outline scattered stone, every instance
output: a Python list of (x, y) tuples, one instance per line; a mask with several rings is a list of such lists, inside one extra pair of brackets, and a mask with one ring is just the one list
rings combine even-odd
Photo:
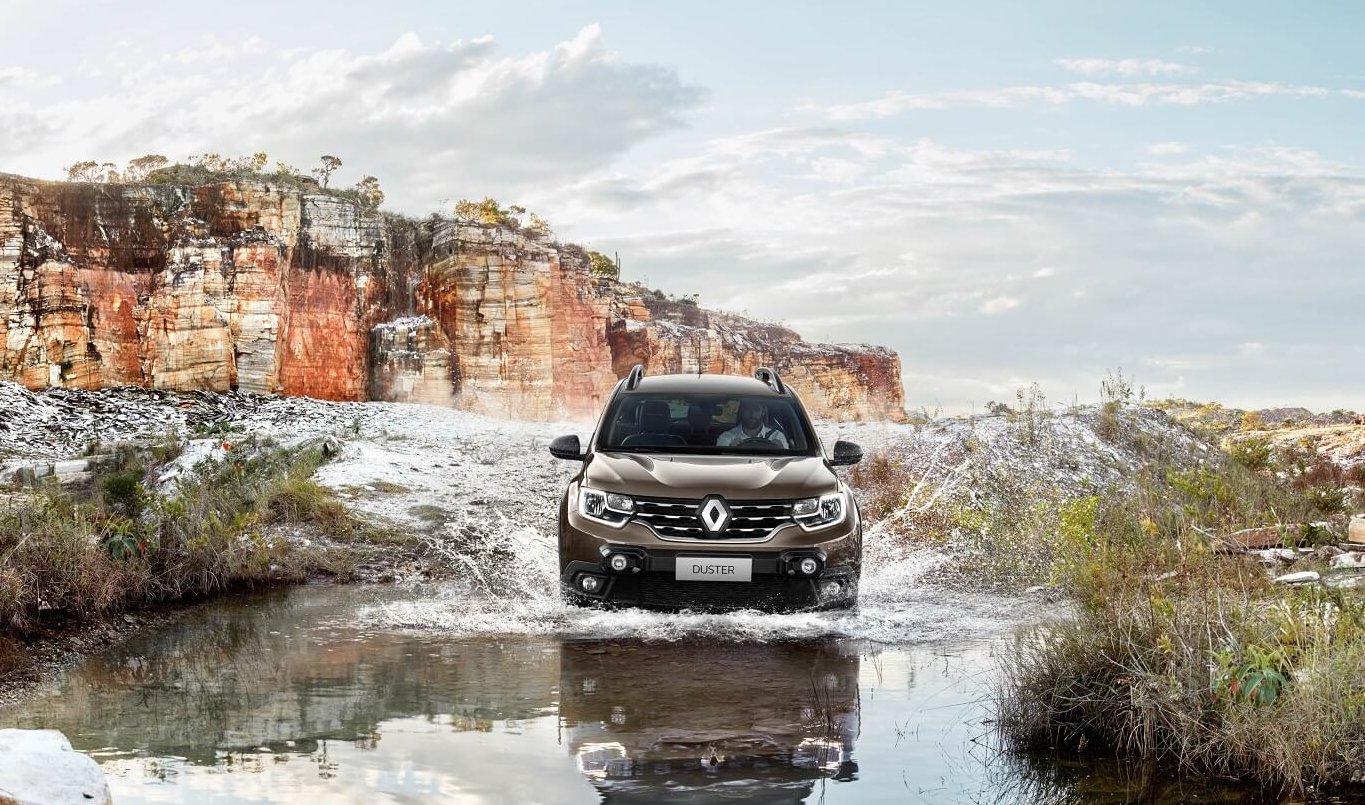
[(1357, 553), (1343, 553), (1332, 557), (1330, 565), (1333, 569), (1357, 569), (1365, 567), (1365, 554)]
[(1299, 560), (1299, 553), (1293, 549), (1277, 548), (1275, 549), (1260, 550), (1254, 552), (1262, 562), (1273, 565), (1279, 563), (1291, 564)]
[(112, 798), (102, 770), (95, 760), (73, 750), (69, 741), (60, 731), (52, 730), (0, 729), (0, 803), (19, 805), (66, 805), (70, 803), (110, 805)]
[(1325, 561), (1341, 555), (1346, 552), (1334, 545), (1325, 545), (1312, 550), (1309, 556), (1312, 559), (1318, 561)]
[(1301, 571), (1283, 575), (1275, 578), (1273, 583), (1291, 585), (1318, 582), (1321, 577), (1319, 573), (1315, 571)]
[(1365, 544), (1365, 515), (1354, 515), (1350, 520), (1348, 530), (1348, 542), (1358, 544)]

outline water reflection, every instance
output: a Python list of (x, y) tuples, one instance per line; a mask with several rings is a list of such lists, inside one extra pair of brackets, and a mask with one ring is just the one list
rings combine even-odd
[(582, 774), (602, 792), (604, 802), (679, 803), (726, 801), (802, 802), (811, 794), (815, 781), (826, 777), (848, 782), (858, 778), (852, 750), (859, 731), (859, 653), (835, 640), (814, 643), (750, 645), (595, 642), (565, 644), (560, 653), (561, 718), (567, 747)]
[(990, 641), (882, 646), (836, 639), (743, 644), (699, 637), (672, 642), (625, 639), (569, 639), (539, 635), (457, 636), (357, 628), (352, 615), (378, 595), (413, 596), (412, 590), (300, 589), (205, 607), (176, 626), (86, 661), (47, 693), (0, 712), (0, 726), (57, 728), (104, 764), (117, 802), (249, 803), (498, 802), (889, 802), (1114, 805), (1121, 803), (1260, 802), (1255, 793), (1234, 787), (1173, 782), (1153, 768), (1100, 761), (1019, 757), (994, 746), (988, 719), (989, 676), (999, 660)]
[(76, 749), (88, 751), (111, 747), (145, 756), (173, 756), (195, 765), (216, 766), (228, 752), (266, 748), (275, 752), (310, 753), (324, 740), (343, 740), (362, 746), (378, 744), (382, 722), (396, 718), (448, 719), (452, 729), (490, 731), (495, 720), (505, 722), (553, 715), (557, 682), (556, 646), (539, 639), (464, 642), (318, 626), (317, 620), (336, 613), (330, 605), (311, 612), (307, 595), (254, 597), (248, 604), (207, 609), (186, 623), (88, 660), (57, 695), (41, 697), (3, 719), (14, 726), (59, 728), (69, 735)]

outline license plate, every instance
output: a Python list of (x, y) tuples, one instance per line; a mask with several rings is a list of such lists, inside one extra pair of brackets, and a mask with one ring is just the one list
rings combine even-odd
[(691, 557), (679, 556), (675, 561), (675, 580), (748, 582), (752, 581), (752, 558), (746, 557), (740, 558)]

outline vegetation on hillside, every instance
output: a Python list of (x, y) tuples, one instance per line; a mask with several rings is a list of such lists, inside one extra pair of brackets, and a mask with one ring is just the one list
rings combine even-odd
[[(855, 473), (866, 513), (905, 539), (950, 546), (962, 557), (956, 571), (978, 584), (1042, 585), (1075, 602), (1075, 616), (1024, 629), (1004, 652), (996, 704), (997, 725), (1015, 746), (1054, 751), (1120, 753), (1179, 768), (1190, 774), (1233, 776), (1286, 792), (1340, 784), (1365, 777), (1365, 614), (1365, 599), (1354, 587), (1318, 583), (1296, 586), (1272, 583), (1273, 574), (1312, 568), (1326, 575), (1351, 513), (1365, 510), (1365, 475), (1346, 471), (1306, 447), (1253, 437), (1232, 442), (1228, 453), (1207, 442), (1192, 463), (1140, 430), (1131, 382), (1107, 385), (1106, 400), (1089, 420), (1098, 438), (1096, 452), (1125, 445), (1135, 450), (1131, 483), (1095, 492), (1038, 488), (1030, 478), (997, 487), (975, 485), (965, 497), (891, 454), (872, 455)], [(1242, 528), (1279, 525), (1286, 544), (1323, 548), (1273, 572), (1226, 538)], [(1034, 450), (1043, 450), (1056, 417), (1024, 390), (1016, 407), (999, 405), (994, 414), (1018, 446), (1043, 433)], [(1184, 426), (1166, 422), (1172, 434)]]
[(114, 163), (89, 160), (77, 162), (66, 168), (68, 180), (78, 182), (177, 185), (194, 185), (235, 180), (252, 180), (272, 183), (310, 192), (316, 192), (350, 200), (366, 209), (378, 209), (385, 197), (377, 177), (366, 175), (350, 188), (330, 188), (331, 175), (344, 163), (334, 155), (321, 155), (319, 166), (306, 172), (294, 166), (278, 161), (271, 168), (268, 153), (258, 152), (250, 155), (227, 157), (214, 153), (191, 156), (184, 162), (171, 163), (164, 155), (150, 154), (130, 160), (122, 169)]
[[(325, 457), (320, 447), (286, 450), (246, 435), (239, 441), (222, 443), (223, 457), (203, 460), (170, 489), (154, 492), (151, 483), (159, 467), (179, 453), (179, 441), (172, 439), (149, 450), (119, 449), (116, 462), (91, 482), (94, 494), (76, 494), (54, 484), (11, 491), (0, 509), (0, 677), (26, 658), (17, 643), (38, 631), (54, 615), (82, 618), (209, 594), (239, 585), (301, 580), (316, 573), (346, 577), (358, 563), (402, 538), (355, 520), (332, 494), (310, 479)], [(309, 535), (312, 540), (296, 540), (293, 535)]]
[[(184, 162), (171, 163), (164, 155), (148, 154), (131, 160), (121, 167), (115, 163), (90, 160), (76, 162), (66, 168), (67, 180), (76, 182), (173, 185), (197, 185), (236, 180), (259, 181), (350, 200), (367, 210), (378, 210), (386, 197), (375, 176), (365, 175), (354, 186), (339, 188), (330, 186), (331, 177), (344, 163), (339, 157), (328, 154), (320, 156), (318, 166), (306, 171), (284, 162), (271, 162), (267, 152), (231, 157), (213, 153), (190, 156)], [(518, 204), (505, 205), (486, 195), (482, 200), (460, 199), (452, 208), (455, 222), (512, 228), (538, 239), (553, 239), (551, 224), (538, 214)], [(573, 244), (563, 244), (567, 250), (580, 254), (595, 277), (612, 282), (620, 281), (621, 267), (619, 258)], [(696, 305), (696, 295), (671, 296), (647, 287), (643, 291), (647, 298)]]

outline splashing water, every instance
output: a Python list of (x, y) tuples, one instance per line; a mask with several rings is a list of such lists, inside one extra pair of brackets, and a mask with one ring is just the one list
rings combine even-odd
[[(876, 528), (868, 529), (859, 605), (855, 610), (777, 614), (748, 610), (725, 613), (664, 613), (636, 609), (602, 610), (567, 605), (560, 598), (556, 541), (551, 534), (495, 511), (489, 521), (476, 524), (468, 514), (459, 517), (432, 546), (455, 568), (459, 580), (442, 586), (430, 597), (363, 607), (357, 616), (364, 627), (427, 631), (459, 635), (530, 634), (580, 638), (629, 638), (672, 641), (695, 636), (746, 642), (837, 636), (891, 643), (910, 643), (996, 633), (1030, 614), (1032, 607), (1017, 599), (945, 588), (928, 580), (932, 572), (949, 559), (942, 551), (898, 545)], [(554, 522), (544, 512), (537, 522)]]

